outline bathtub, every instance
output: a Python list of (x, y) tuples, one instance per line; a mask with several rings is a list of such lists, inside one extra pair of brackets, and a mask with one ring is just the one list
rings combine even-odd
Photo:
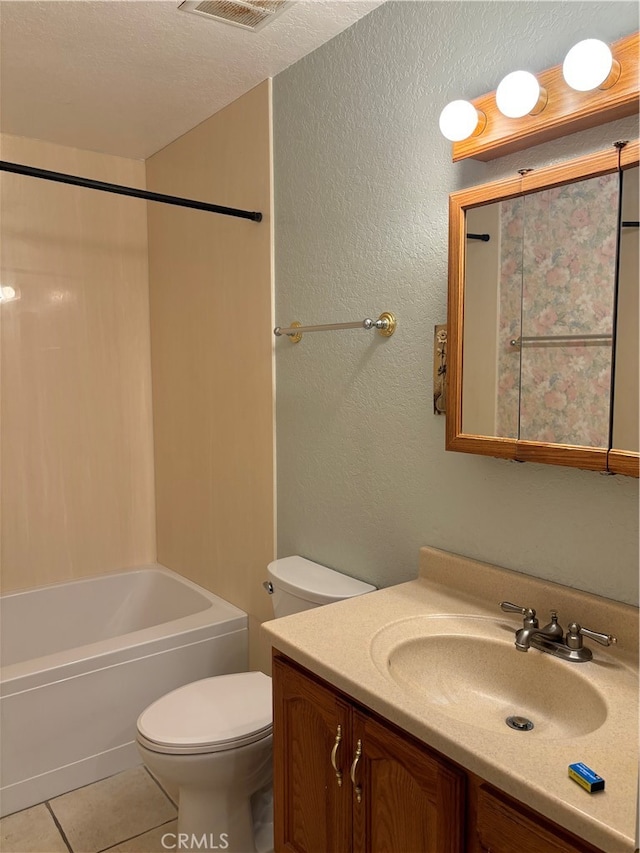
[(245, 612), (160, 565), (147, 565), (128, 570), (6, 595), (0, 599), (1, 620), (0, 719), (2, 742), (0, 757), (0, 817), (141, 763), (135, 745), (136, 719), (143, 709), (161, 695), (188, 682), (213, 675), (244, 671), (248, 669), (248, 620)]

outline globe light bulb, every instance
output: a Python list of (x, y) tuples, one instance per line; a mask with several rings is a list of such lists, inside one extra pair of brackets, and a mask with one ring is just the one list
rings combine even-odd
[(453, 142), (463, 141), (483, 129), (486, 122), (484, 114), (478, 111), (473, 104), (465, 100), (455, 100), (446, 105), (440, 114), (439, 125), (441, 133), (449, 140)]
[(609, 45), (597, 39), (586, 39), (573, 46), (566, 56), (563, 65), (563, 75), (566, 82), (573, 89), (579, 91), (590, 91), (597, 88), (608, 88), (616, 82), (620, 72), (620, 64), (613, 58)]
[(546, 90), (539, 83), (536, 77), (530, 72), (519, 70), (507, 75), (500, 83), (496, 91), (496, 103), (500, 112), (508, 118), (520, 118), (530, 114), (539, 114), (546, 104), (547, 98)]

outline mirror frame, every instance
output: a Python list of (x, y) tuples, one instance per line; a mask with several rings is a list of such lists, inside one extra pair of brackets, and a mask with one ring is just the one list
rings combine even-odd
[(620, 149), (615, 147), (557, 165), (523, 173), (516, 177), (457, 191), (449, 196), (448, 342), (446, 450), (478, 454), (519, 461), (529, 461), (566, 466), (638, 477), (640, 473), (640, 455), (632, 451), (530, 441), (512, 438), (467, 434), (462, 431), (462, 387), (466, 232), (465, 217), (467, 209), (497, 202), (538, 191), (631, 168), (638, 165), (640, 146), (637, 139)]

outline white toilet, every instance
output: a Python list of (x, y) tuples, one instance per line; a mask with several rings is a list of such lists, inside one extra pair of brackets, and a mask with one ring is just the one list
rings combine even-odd
[[(245, 672), (207, 678), (181, 687), (158, 699), (141, 714), (137, 723), (137, 745), (145, 765), (157, 775), (179, 786), (178, 832), (196, 844), (206, 835), (208, 850), (215, 844), (231, 853), (265, 853), (272, 848), (271, 824), (264, 817), (264, 803), (268, 801), (272, 779), (272, 712), (271, 679), (260, 672)], [(375, 587), (297, 556), (275, 560), (268, 567), (268, 581), (265, 586), (271, 594), (275, 618), (374, 591)]]

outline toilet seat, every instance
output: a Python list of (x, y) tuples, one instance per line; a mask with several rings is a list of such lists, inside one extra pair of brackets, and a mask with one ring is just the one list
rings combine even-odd
[(138, 742), (151, 751), (169, 754), (205, 754), (240, 748), (269, 737), (272, 731), (272, 702), (271, 679), (259, 671), (212, 677), (187, 684), (165, 695), (149, 706), (137, 720)]

